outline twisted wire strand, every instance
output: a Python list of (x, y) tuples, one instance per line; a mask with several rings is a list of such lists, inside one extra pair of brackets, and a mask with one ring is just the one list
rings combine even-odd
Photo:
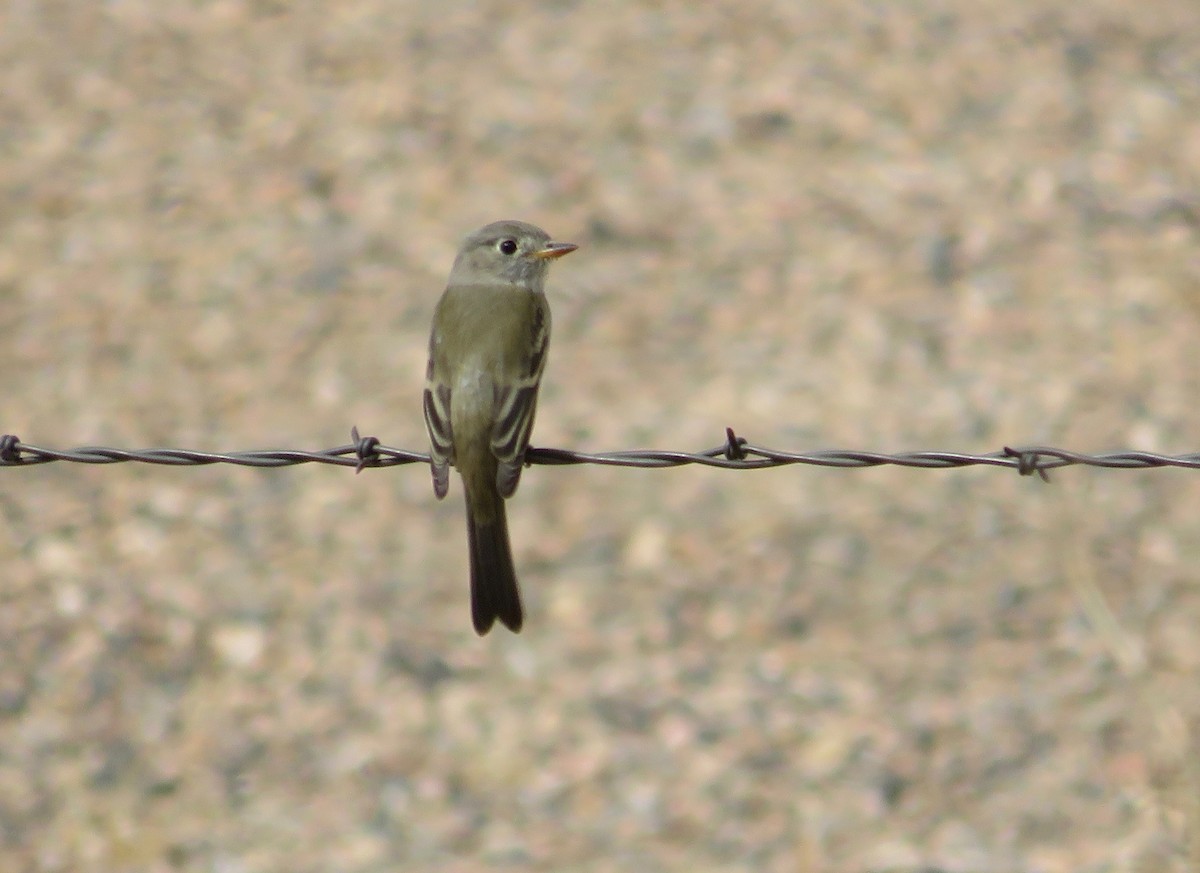
[[(737, 470), (766, 469), (799, 464), (836, 468), (863, 468), (890, 465), (919, 469), (948, 469), (975, 466), (1005, 467), (1026, 476), (1035, 474), (1048, 481), (1048, 470), (1071, 466), (1086, 466), (1109, 469), (1200, 468), (1200, 453), (1173, 455), (1128, 450), (1097, 454), (1079, 452), (1048, 446), (1007, 447), (988, 453), (929, 451), (886, 453), (851, 450), (826, 450), (796, 453), (754, 445), (727, 428), (725, 444), (698, 452), (663, 450), (629, 450), (595, 453), (556, 448), (528, 448), (526, 459), (527, 464), (552, 465), (590, 464), (647, 468), (667, 468), (692, 464)], [(374, 436), (361, 437), (355, 427), (350, 444), (314, 451), (287, 449), (215, 452), (170, 448), (134, 450), (97, 446), (83, 446), (66, 450), (45, 448), (21, 442), (14, 434), (0, 435), (0, 467), (24, 467), (55, 462), (91, 464), (142, 463), (169, 466), (204, 466), (216, 464), (271, 468), (311, 463), (337, 465), (360, 470), (429, 462), (428, 453), (387, 447)]]

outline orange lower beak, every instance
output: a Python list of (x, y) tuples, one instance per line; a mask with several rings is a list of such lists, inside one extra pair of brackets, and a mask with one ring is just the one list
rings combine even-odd
[(548, 242), (543, 249), (533, 253), (533, 256), (540, 259), (553, 259), (561, 257), (574, 251), (579, 247), (575, 244), (562, 242)]

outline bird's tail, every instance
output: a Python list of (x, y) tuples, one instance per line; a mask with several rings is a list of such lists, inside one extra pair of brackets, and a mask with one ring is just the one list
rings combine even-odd
[(507, 528), (504, 500), (494, 490), (488, 489), (488, 495), (494, 502), (490, 512), (473, 512), (470, 496), (467, 501), (467, 519), (470, 559), (470, 576), (472, 617), (475, 630), (480, 635), (486, 634), (497, 618), (513, 632), (519, 632), (523, 622), (523, 612)]

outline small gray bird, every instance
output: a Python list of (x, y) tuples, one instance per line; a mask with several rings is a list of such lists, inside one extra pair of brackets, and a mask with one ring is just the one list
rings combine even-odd
[(546, 360), (551, 321), (544, 285), (550, 261), (576, 250), (575, 244), (555, 242), (539, 227), (512, 220), (492, 223), (470, 234), (463, 242), (434, 315), (424, 397), (424, 414), (431, 442), (431, 466), (435, 496), (443, 499), (449, 488), (449, 465), (454, 464), (462, 478), (465, 492), (469, 546), (472, 619), (477, 634), (486, 634), (497, 618), (515, 633), (522, 628), (523, 612), (509, 541), (504, 502), (517, 488), (535, 416), (538, 388)]

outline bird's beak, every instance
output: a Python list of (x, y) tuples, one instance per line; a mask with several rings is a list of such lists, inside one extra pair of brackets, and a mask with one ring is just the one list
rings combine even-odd
[(576, 244), (563, 242), (548, 242), (542, 249), (533, 253), (534, 257), (545, 260), (558, 258), (575, 251), (578, 247)]

